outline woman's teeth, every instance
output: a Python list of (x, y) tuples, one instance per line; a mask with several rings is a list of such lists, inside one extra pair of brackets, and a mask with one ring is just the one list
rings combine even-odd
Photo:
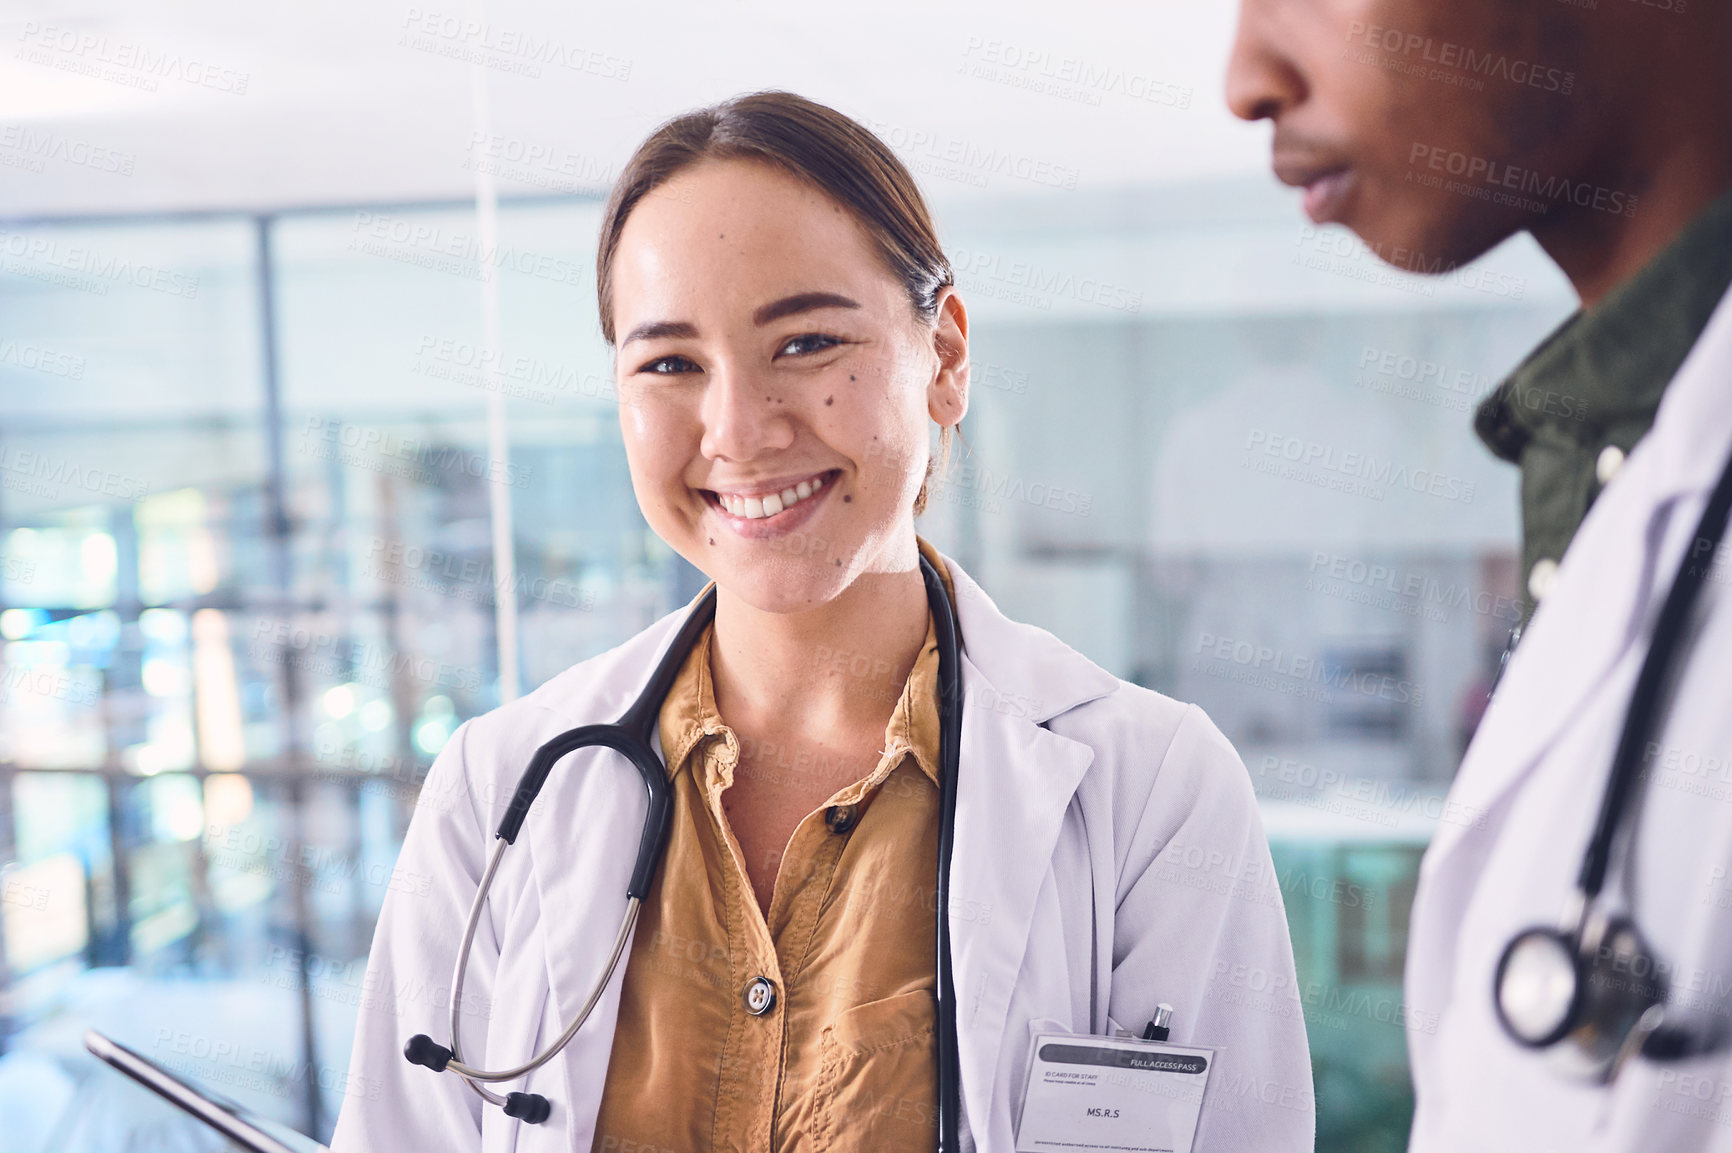
[(759, 519), (777, 515), (786, 509), (818, 492), (824, 483), (821, 475), (777, 493), (773, 493), (760, 498), (718, 493), (717, 498), (722, 507), (732, 515), (746, 519)]

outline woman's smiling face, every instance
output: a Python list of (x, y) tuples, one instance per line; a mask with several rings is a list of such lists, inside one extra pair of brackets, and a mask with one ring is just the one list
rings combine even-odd
[(914, 558), (913, 505), (929, 459), (929, 420), (953, 426), (966, 405), (966, 315), (951, 289), (941, 290), (937, 323), (924, 321), (854, 215), (822, 192), (769, 163), (733, 159), (700, 161), (637, 202), (624, 226), (614, 255), (612, 301), (621, 423), (636, 497), (653, 531), (725, 591), (764, 611), (795, 612), (829, 602), (867, 572), (907, 570)]

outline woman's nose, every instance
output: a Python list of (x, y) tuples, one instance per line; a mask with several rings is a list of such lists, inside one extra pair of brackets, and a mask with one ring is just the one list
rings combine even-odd
[(701, 450), (709, 458), (746, 461), (766, 453), (790, 447), (794, 440), (794, 398), (783, 395), (783, 390), (760, 375), (747, 370), (731, 366), (713, 369), (702, 406), (704, 429)]

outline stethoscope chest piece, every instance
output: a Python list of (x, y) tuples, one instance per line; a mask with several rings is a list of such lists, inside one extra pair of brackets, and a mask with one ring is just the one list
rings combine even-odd
[(1535, 927), (1520, 934), (1508, 944), (1498, 964), (1495, 1005), (1502, 1023), (1512, 1038), (1525, 1046), (1539, 1048), (1556, 1043), (1568, 1033), (1571, 1021), (1578, 1015), (1581, 990), (1576, 953), (1565, 935), (1555, 930)]
[(1578, 933), (1538, 926), (1520, 933), (1505, 948), (1496, 971), (1494, 1003), (1505, 1033), (1524, 1047), (1545, 1051), (1562, 1072), (1603, 1083), (1613, 1079), (1624, 1061), (1636, 1052), (1660, 1023), (1667, 994), (1666, 976), (1631, 920), (1615, 918)]

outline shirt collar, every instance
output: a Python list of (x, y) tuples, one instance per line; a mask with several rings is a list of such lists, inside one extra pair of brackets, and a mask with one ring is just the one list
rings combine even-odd
[(710, 670), (710, 654), (714, 623), (704, 629), (673, 683), (659, 713), (659, 730), (665, 762), (670, 780), (681, 771), (696, 746), (708, 736), (719, 735), (723, 738), (718, 754), (731, 770), (738, 757), (738, 740), (723, 721), (716, 706)]
[(1607, 428), (1634, 422), (1647, 427), (1667, 386), (1732, 280), (1732, 192), (1726, 193), (1699, 215), (1661, 254), (1592, 309), (1578, 310), (1545, 340), (1476, 410), (1475, 430), (1495, 455), (1517, 464), (1530, 441), (1541, 436), (1597, 450)]

